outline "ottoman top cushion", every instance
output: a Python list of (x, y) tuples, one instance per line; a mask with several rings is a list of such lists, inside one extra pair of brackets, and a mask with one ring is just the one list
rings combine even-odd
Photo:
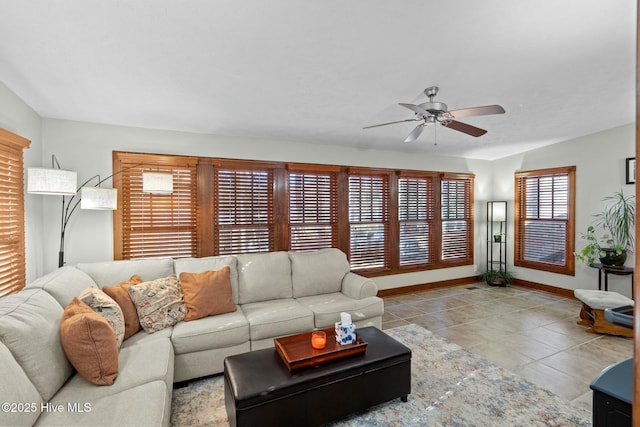
[(633, 305), (633, 300), (630, 299), (620, 294), (615, 292), (595, 290), (577, 289), (574, 292), (575, 297), (593, 309), (598, 309), (602, 310), (628, 305)]

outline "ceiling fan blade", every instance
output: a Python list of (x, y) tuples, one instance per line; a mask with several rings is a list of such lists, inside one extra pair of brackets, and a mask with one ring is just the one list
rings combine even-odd
[(422, 116), (429, 116), (430, 114), (428, 111), (416, 105), (407, 103), (399, 103), (399, 105), (409, 109)]
[(366, 129), (383, 126), (400, 123), (406, 122), (419, 121), (421, 120), (419, 119), (408, 119), (404, 120), (396, 121), (391, 122), (373, 125), (367, 126), (362, 128), (362, 129)]
[(448, 120), (450, 121), (442, 122), (442, 125), (447, 127), (467, 134), (472, 136), (477, 137), (484, 135), (487, 131), (483, 129), (464, 123), (453, 120)]
[(416, 140), (421, 134), (424, 130), (425, 124), (421, 124), (417, 126), (416, 127), (405, 139), (404, 142), (412, 142)]
[(503, 107), (499, 105), (486, 105), (488, 106), (483, 106), (468, 108), (454, 110), (448, 111), (448, 115), (454, 118), (459, 118), (471, 116), (489, 115), (496, 114), (502, 114), (506, 112)]

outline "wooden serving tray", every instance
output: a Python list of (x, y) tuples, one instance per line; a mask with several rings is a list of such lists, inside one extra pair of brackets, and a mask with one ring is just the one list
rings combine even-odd
[(293, 371), (308, 367), (316, 366), (344, 358), (364, 353), (366, 350), (367, 344), (360, 336), (356, 335), (356, 342), (352, 344), (342, 345), (335, 341), (335, 328), (324, 329), (327, 336), (327, 343), (325, 349), (314, 349), (311, 345), (311, 332), (277, 338), (273, 338), (276, 350), (289, 370)]

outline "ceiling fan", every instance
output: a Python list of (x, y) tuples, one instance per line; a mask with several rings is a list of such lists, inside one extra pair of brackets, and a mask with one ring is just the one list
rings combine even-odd
[(429, 101), (417, 105), (406, 103), (399, 103), (399, 105), (411, 110), (415, 113), (415, 118), (397, 121), (363, 127), (366, 129), (400, 123), (415, 121), (421, 122), (413, 130), (405, 139), (404, 142), (413, 142), (418, 138), (428, 124), (433, 123), (439, 123), (448, 128), (465, 133), (472, 136), (478, 137), (488, 132), (483, 129), (455, 120), (462, 117), (497, 114), (502, 114), (506, 112), (503, 107), (499, 105), (491, 105), (453, 110), (448, 111), (445, 103), (434, 101), (434, 97), (438, 94), (439, 89), (436, 85), (423, 90), (429, 99)]

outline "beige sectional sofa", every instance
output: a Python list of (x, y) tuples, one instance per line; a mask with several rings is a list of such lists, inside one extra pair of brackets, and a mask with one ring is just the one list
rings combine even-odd
[[(169, 424), (173, 383), (222, 372), (224, 358), (230, 355), (272, 346), (275, 337), (331, 326), (340, 319), (340, 312), (348, 311), (357, 327), (374, 326), (380, 328), (384, 308), (373, 281), (351, 272), (345, 255), (336, 248), (307, 252), (285, 252), (185, 259), (153, 259), (83, 264), (63, 267), (32, 282), (21, 292), (0, 299), (0, 402), (5, 402), (0, 413), (0, 425), (108, 425), (165, 426)], [(152, 334), (141, 331), (124, 341), (119, 351), (119, 369), (116, 381), (110, 386), (95, 386), (76, 373), (67, 359), (60, 341), (59, 322), (64, 309), (70, 301), (88, 287), (114, 286), (136, 274), (146, 281), (184, 272), (195, 273), (219, 269), (229, 265), (233, 302), (238, 307), (236, 311), (177, 324)]]

